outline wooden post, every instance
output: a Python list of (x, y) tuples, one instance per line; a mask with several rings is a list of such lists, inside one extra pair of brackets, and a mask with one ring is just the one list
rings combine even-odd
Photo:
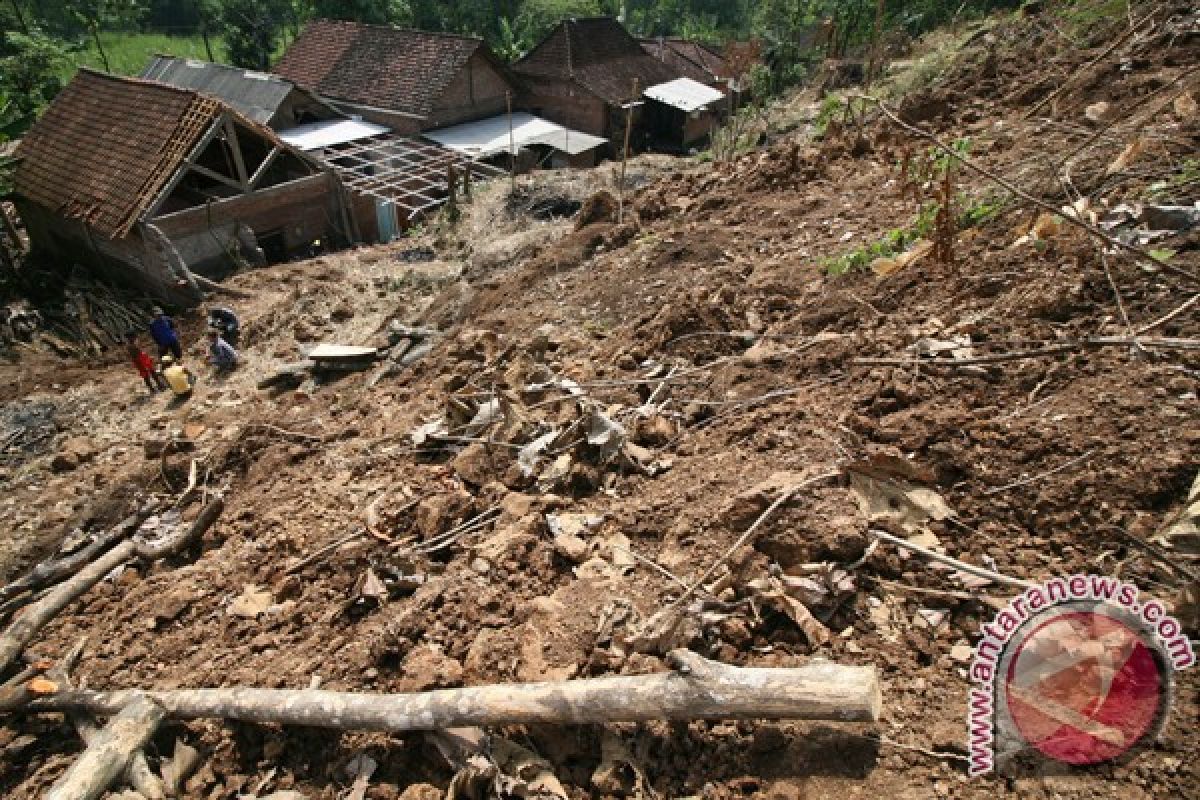
[(14, 252), (19, 254), (24, 250), (15, 224), (9, 215), (6, 205), (0, 202), (0, 223), (11, 239), (13, 244)]
[(464, 163), (463, 182), (463, 191), (464, 197), (469, 203), (472, 193), (472, 170), (473, 162), (469, 159)]
[(624, 198), (626, 171), (629, 152), (634, 108), (637, 104), (638, 90), (638, 78), (633, 79), (632, 96), (627, 108), (627, 116), (622, 155), (622, 160), (619, 183), (618, 208), (618, 224), (623, 224)]
[(458, 219), (458, 204), (457, 199), (458, 179), (455, 167), (452, 163), (447, 166), (447, 175), (446, 180), (448, 193), (446, 202), (449, 219), (453, 222)]
[(516, 186), (515, 175), (515, 160), (516, 156), (515, 147), (515, 139), (513, 127), (512, 104), (512, 95), (511, 91), (506, 91), (506, 99), (510, 145), (509, 149), (510, 161), (510, 188), (515, 191)]

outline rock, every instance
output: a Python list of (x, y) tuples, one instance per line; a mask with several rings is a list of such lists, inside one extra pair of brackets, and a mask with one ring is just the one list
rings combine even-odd
[(96, 447), (90, 440), (84, 437), (71, 437), (63, 441), (51, 462), (51, 469), (56, 472), (65, 472), (74, 470), (84, 463), (91, 461), (96, 456)]
[(1084, 113), (1086, 119), (1090, 122), (1096, 124), (1102, 123), (1108, 120), (1111, 116), (1111, 107), (1109, 103), (1102, 101), (1086, 106)]
[(975, 651), (969, 644), (956, 644), (950, 648), (950, 658), (957, 663), (962, 664), (968, 663), (973, 659)]
[(743, 531), (755, 521), (778, 496), (780, 491), (785, 488), (802, 482), (806, 476), (796, 472), (779, 472), (773, 474), (766, 480), (736, 495), (722, 512), (722, 520), (734, 530)]
[(621, 353), (614, 361), (615, 366), (623, 371), (630, 372), (635, 371), (638, 367), (638, 363), (629, 353)]
[(423, 538), (428, 539), (449, 529), (454, 522), (462, 520), (466, 517), (472, 505), (473, 497), (464, 490), (459, 489), (444, 494), (434, 495), (424, 498), (417, 506), (415, 517), (416, 528)]
[(667, 418), (659, 414), (654, 414), (647, 418), (637, 420), (634, 426), (633, 439), (638, 445), (653, 446), (661, 446), (666, 444), (674, 438), (676, 434), (675, 425)]
[(495, 453), (482, 443), (472, 443), (456, 456), (452, 463), (452, 467), (463, 481), (472, 485), (481, 486), (491, 481), (498, 474), (503, 474), (505, 470), (505, 465), (496, 463), (499, 459), (495, 457)]
[(464, 673), (462, 663), (429, 646), (421, 646), (412, 650), (405, 659), (402, 666), (403, 675), (400, 682), (400, 691), (424, 691), (436, 688), (447, 688), (461, 685)]
[(519, 556), (533, 549), (543, 528), (544, 523), (541, 515), (533, 513), (506, 525), (497, 524), (494, 532), (474, 548), (474, 555), (495, 563), (501, 563), (511, 556)]
[(587, 543), (580, 537), (571, 533), (561, 532), (554, 536), (553, 542), (554, 550), (573, 563), (580, 564), (588, 558), (590, 549)]

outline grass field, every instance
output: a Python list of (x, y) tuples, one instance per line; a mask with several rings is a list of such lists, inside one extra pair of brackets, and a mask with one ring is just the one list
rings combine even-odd
[[(116, 74), (135, 75), (140, 73), (152, 55), (159, 53), (206, 60), (208, 56), (202, 37), (198, 36), (175, 36), (158, 33), (111, 32), (101, 32), (100, 38), (112, 72)], [(75, 66), (85, 66), (104, 71), (104, 64), (93, 40), (89, 37), (85, 41), (86, 46), (75, 54)], [(215, 59), (219, 61), (224, 59), (224, 49), (219, 37), (210, 37)], [(74, 71), (73, 67), (65, 77), (69, 78)]]
[[(210, 60), (202, 37), (198, 35), (178, 36), (161, 33), (138, 33), (114, 31), (104, 31), (99, 35), (112, 72), (121, 75), (139, 75), (152, 55), (163, 54), (203, 60)], [(77, 67), (82, 66), (104, 71), (104, 64), (92, 38), (88, 37), (74, 56), (74, 63), (62, 77), (69, 79)], [(214, 34), (210, 39), (213, 60), (224, 63), (228, 58), (220, 36)], [(290, 34), (285, 34), (274, 57), (279, 57), (290, 41)]]

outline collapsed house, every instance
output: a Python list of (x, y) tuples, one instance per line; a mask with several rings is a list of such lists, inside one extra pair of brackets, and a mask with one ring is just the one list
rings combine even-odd
[(19, 160), (14, 179), (16, 205), (24, 221), (34, 250), (60, 262), (84, 264), (113, 280), (140, 288), (169, 302), (187, 305), (199, 301), (207, 281), (250, 265), (279, 262), (309, 251), (314, 241), (343, 246), (354, 239), (344, 190), (336, 174), (313, 158), (283, 142), (273, 131), (210, 95), (157, 83), (81, 69), (26, 135), (16, 153)]
[(423, 214), (442, 206), (450, 196), (449, 178), (452, 171), (467, 181), (494, 176), (499, 171), (470, 164), (472, 156), (422, 141), (384, 126), (341, 112), (312, 92), (282, 77), (196, 60), (157, 56), (143, 69), (143, 78), (207, 93), (256, 121), (272, 128), (283, 142), (304, 152), (338, 174), (349, 193), (356, 239), (387, 243)]
[(555, 122), (618, 143), (623, 141), (629, 114), (632, 114), (633, 144), (640, 149), (682, 150), (707, 138), (717, 123), (722, 92), (687, 76), (672, 64), (652, 56), (616, 19), (606, 17), (563, 20), (542, 42), (512, 67), (527, 89), (522, 98), (524, 107)]

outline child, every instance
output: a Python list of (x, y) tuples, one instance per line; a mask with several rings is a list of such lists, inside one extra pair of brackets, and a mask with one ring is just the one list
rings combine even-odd
[(138, 344), (136, 334), (131, 332), (127, 336), (127, 351), (135, 367), (151, 393), (155, 393), (166, 389), (167, 385), (165, 379), (157, 370), (154, 362), (147, 353), (142, 350)]

